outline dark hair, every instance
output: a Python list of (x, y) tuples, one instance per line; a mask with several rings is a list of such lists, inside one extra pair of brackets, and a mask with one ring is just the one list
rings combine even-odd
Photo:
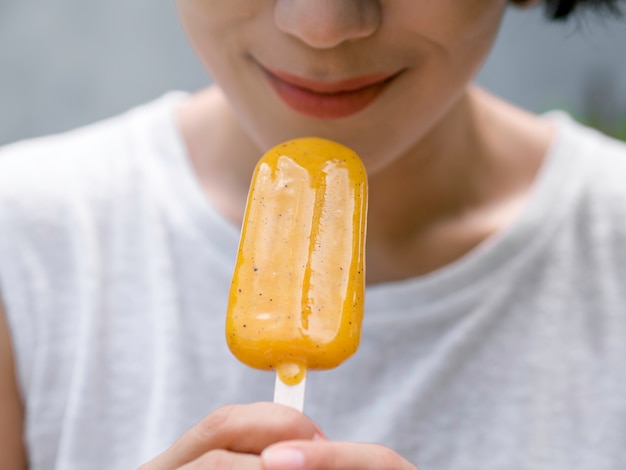
[(602, 10), (619, 16), (621, 12), (618, 2), (621, 0), (545, 0), (546, 13), (549, 18), (553, 20), (563, 20), (567, 18), (576, 10), (584, 8), (590, 8), (596, 10)]

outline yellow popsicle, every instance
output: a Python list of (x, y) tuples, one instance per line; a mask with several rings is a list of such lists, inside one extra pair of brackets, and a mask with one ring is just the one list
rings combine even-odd
[(242, 362), (256, 369), (275, 369), (283, 383), (293, 385), (301, 381), (308, 369), (327, 369), (336, 367), (356, 351), (359, 344), (364, 302), (364, 251), (367, 204), (367, 178), (364, 166), (356, 153), (340, 144), (320, 138), (302, 138), (283, 143), (268, 151), (257, 164), (252, 180), (242, 229), (237, 261), (230, 290), (226, 327), (227, 343), (232, 353)]

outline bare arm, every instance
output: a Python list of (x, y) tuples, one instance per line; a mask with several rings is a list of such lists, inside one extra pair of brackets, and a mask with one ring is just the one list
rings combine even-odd
[(11, 338), (9, 334), (5, 313), (0, 298), (0, 461), (3, 468), (20, 470), (28, 468), (25, 448), (23, 440), (23, 424), (24, 412), (17, 384)]

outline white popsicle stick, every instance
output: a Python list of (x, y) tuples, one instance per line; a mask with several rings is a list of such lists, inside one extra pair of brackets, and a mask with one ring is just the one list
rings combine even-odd
[(301, 412), (303, 411), (306, 377), (303, 378), (301, 382), (295, 385), (288, 385), (281, 381), (277, 373), (276, 378), (274, 396), (274, 403), (276, 403), (289, 406)]

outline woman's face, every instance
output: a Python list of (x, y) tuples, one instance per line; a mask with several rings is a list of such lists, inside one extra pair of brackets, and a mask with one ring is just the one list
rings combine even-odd
[(179, 11), (191, 43), (213, 79), (224, 91), (248, 134), (263, 150), (293, 137), (314, 135), (334, 139), (354, 148), (363, 158), (370, 171), (414, 147), (455, 105), (486, 56), (496, 35), (507, 0), (177, 0)]

